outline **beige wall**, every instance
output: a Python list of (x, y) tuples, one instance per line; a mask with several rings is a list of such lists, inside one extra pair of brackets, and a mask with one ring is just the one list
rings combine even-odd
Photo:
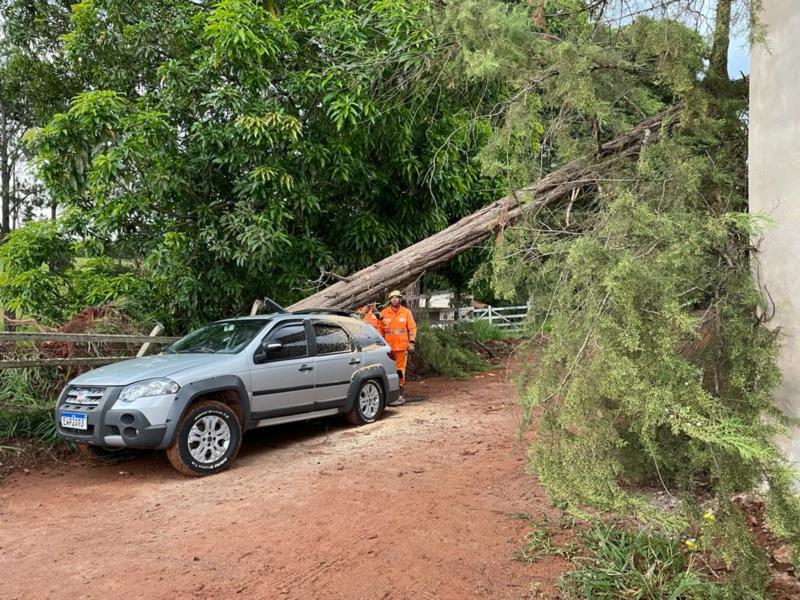
[[(782, 328), (782, 350), (780, 360), (784, 380), (777, 396), (778, 406), (790, 416), (800, 417), (800, 0), (764, 0), (764, 13), (762, 17), (768, 29), (767, 44), (754, 47), (751, 52), (749, 172), (751, 210), (772, 215), (777, 227), (766, 232), (759, 241), (760, 251), (758, 273), (761, 284), (768, 290), (776, 305), (774, 324)], [(790, 438), (782, 441), (785, 452), (795, 462), (800, 464), (800, 428)]]

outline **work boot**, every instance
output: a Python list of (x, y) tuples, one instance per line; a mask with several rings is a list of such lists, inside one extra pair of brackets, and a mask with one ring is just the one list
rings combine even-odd
[(394, 407), (403, 405), (407, 402), (401, 394), (397, 399), (393, 401), (388, 403), (388, 406)]

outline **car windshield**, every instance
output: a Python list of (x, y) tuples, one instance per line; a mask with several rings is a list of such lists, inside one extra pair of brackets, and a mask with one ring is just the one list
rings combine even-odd
[(243, 319), (212, 323), (187, 335), (171, 345), (167, 350), (168, 353), (209, 353), (234, 354), (239, 352), (246, 347), (263, 328), (268, 324), (268, 320), (262, 319)]

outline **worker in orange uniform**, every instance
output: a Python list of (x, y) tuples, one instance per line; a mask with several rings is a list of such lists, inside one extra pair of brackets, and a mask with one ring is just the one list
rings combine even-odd
[(363, 321), (369, 324), (382, 336), (383, 332), (382, 319), (380, 314), (377, 309), (376, 305), (374, 303), (363, 306), (355, 311)]
[(401, 291), (395, 290), (389, 293), (389, 304), (381, 313), (384, 338), (391, 348), (395, 356), (396, 368), (400, 377), (401, 395), (390, 405), (401, 405), (405, 403), (402, 394), (403, 387), (405, 383), (405, 374), (409, 351), (413, 354), (415, 347), (417, 328), (413, 315), (409, 309), (401, 305)]

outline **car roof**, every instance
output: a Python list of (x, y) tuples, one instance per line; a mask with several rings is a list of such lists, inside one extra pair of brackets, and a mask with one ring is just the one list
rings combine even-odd
[(292, 313), (293, 312), (261, 314), (252, 316), (242, 316), (219, 320), (218, 322), (249, 320), (279, 321), (295, 319), (323, 319), (334, 322), (346, 322), (360, 321), (360, 319), (340, 314), (334, 314), (323, 311), (317, 312), (304, 312)]

